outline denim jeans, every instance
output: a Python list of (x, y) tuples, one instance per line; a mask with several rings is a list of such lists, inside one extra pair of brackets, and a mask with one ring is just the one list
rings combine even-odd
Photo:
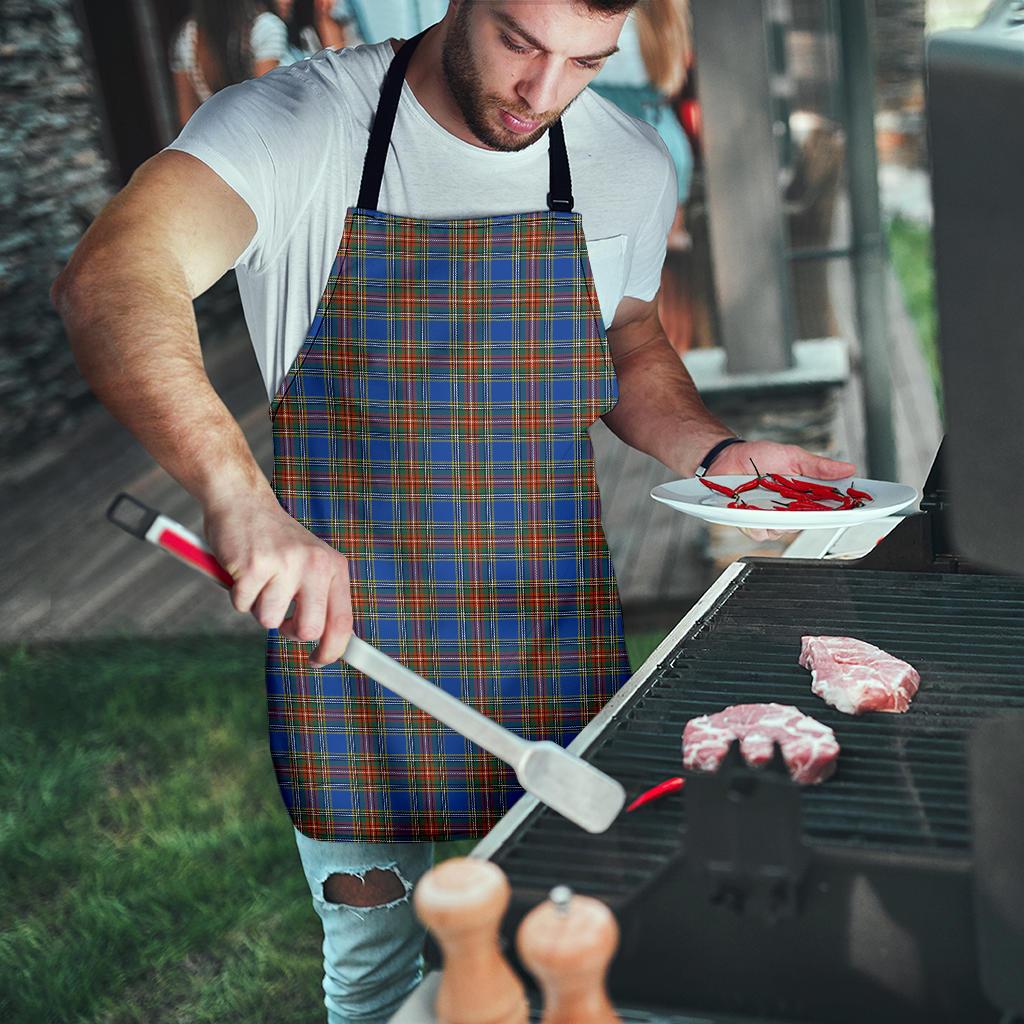
[[(315, 909), (323, 925), (324, 990), (328, 1024), (383, 1024), (395, 1013), (422, 978), (424, 930), (414, 915), (410, 895), (419, 878), (433, 865), (433, 842), (328, 842), (313, 840), (295, 830), (296, 841)], [(324, 883), (333, 873), (361, 876), (374, 869), (392, 870), (404, 885), (405, 894), (390, 903), (371, 907), (353, 907), (325, 900)]]

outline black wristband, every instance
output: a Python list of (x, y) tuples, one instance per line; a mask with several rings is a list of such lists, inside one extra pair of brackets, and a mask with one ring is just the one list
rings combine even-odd
[(705, 476), (715, 459), (727, 448), (732, 445), (738, 443), (744, 443), (744, 439), (740, 437), (731, 437), (719, 442), (709, 450), (699, 464), (695, 472), (695, 476), (699, 478)]

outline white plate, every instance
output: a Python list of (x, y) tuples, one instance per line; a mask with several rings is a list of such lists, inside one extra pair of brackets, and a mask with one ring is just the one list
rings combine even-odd
[[(654, 499), (680, 511), (711, 523), (746, 528), (786, 529), (795, 530), (849, 526), (892, 515), (920, 501), (920, 493), (911, 486), (893, 482), (870, 480), (857, 477), (831, 481), (813, 481), (845, 489), (850, 486), (873, 495), (873, 500), (856, 509), (823, 511), (753, 510), (728, 508), (729, 498), (705, 487), (697, 477), (662, 484), (652, 489), (651, 495)], [(742, 499), (754, 504), (768, 506), (772, 500), (786, 501), (776, 493), (759, 488), (742, 494)], [(750, 475), (707, 476), (712, 481), (732, 488), (750, 479)]]

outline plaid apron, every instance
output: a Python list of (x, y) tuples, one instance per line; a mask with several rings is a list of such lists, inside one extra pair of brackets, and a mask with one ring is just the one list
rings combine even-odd
[[(524, 738), (568, 744), (629, 676), (617, 587), (600, 519), (600, 503), (587, 427), (617, 402), (616, 378), (604, 335), (579, 214), (572, 213), (567, 159), (560, 123), (551, 130), (552, 188), (548, 211), (458, 220), (425, 220), (377, 212), (377, 197), (405, 69), (417, 38), (404, 45), (388, 73), (371, 135), (358, 206), (348, 210), (339, 250), (308, 337), (273, 402), (274, 490), (288, 514), (349, 558), (355, 634)], [(313, 644), (293, 641), (272, 629), (267, 636), (267, 682), (271, 754), (283, 799), (298, 830), (318, 840), (408, 841), (482, 836), (523, 793), (511, 768), (342, 662), (318, 669), (307, 663)]]

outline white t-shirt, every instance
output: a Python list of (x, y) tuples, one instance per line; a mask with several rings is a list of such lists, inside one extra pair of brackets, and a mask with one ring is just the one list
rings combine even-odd
[[(303, 344), (337, 252), (347, 208), (356, 204), (370, 125), (393, 51), (389, 42), (338, 51), (326, 50), (315, 57), (221, 91), (198, 109), (170, 148), (190, 153), (208, 165), (250, 206), (257, 220), (257, 231), (235, 265), (245, 317), (269, 395), (273, 396)], [(658, 292), (667, 236), (676, 208), (675, 170), (667, 151), (653, 127), (630, 117), (588, 89), (562, 115), (576, 208), (581, 214), (603, 320), (608, 326), (623, 295), (649, 300)], [(456, 138), (431, 118), (406, 83), (398, 110), (378, 206), (383, 212), (427, 218), (460, 218), (545, 210), (549, 176), (547, 135), (522, 151), (509, 153), (483, 149)]]

